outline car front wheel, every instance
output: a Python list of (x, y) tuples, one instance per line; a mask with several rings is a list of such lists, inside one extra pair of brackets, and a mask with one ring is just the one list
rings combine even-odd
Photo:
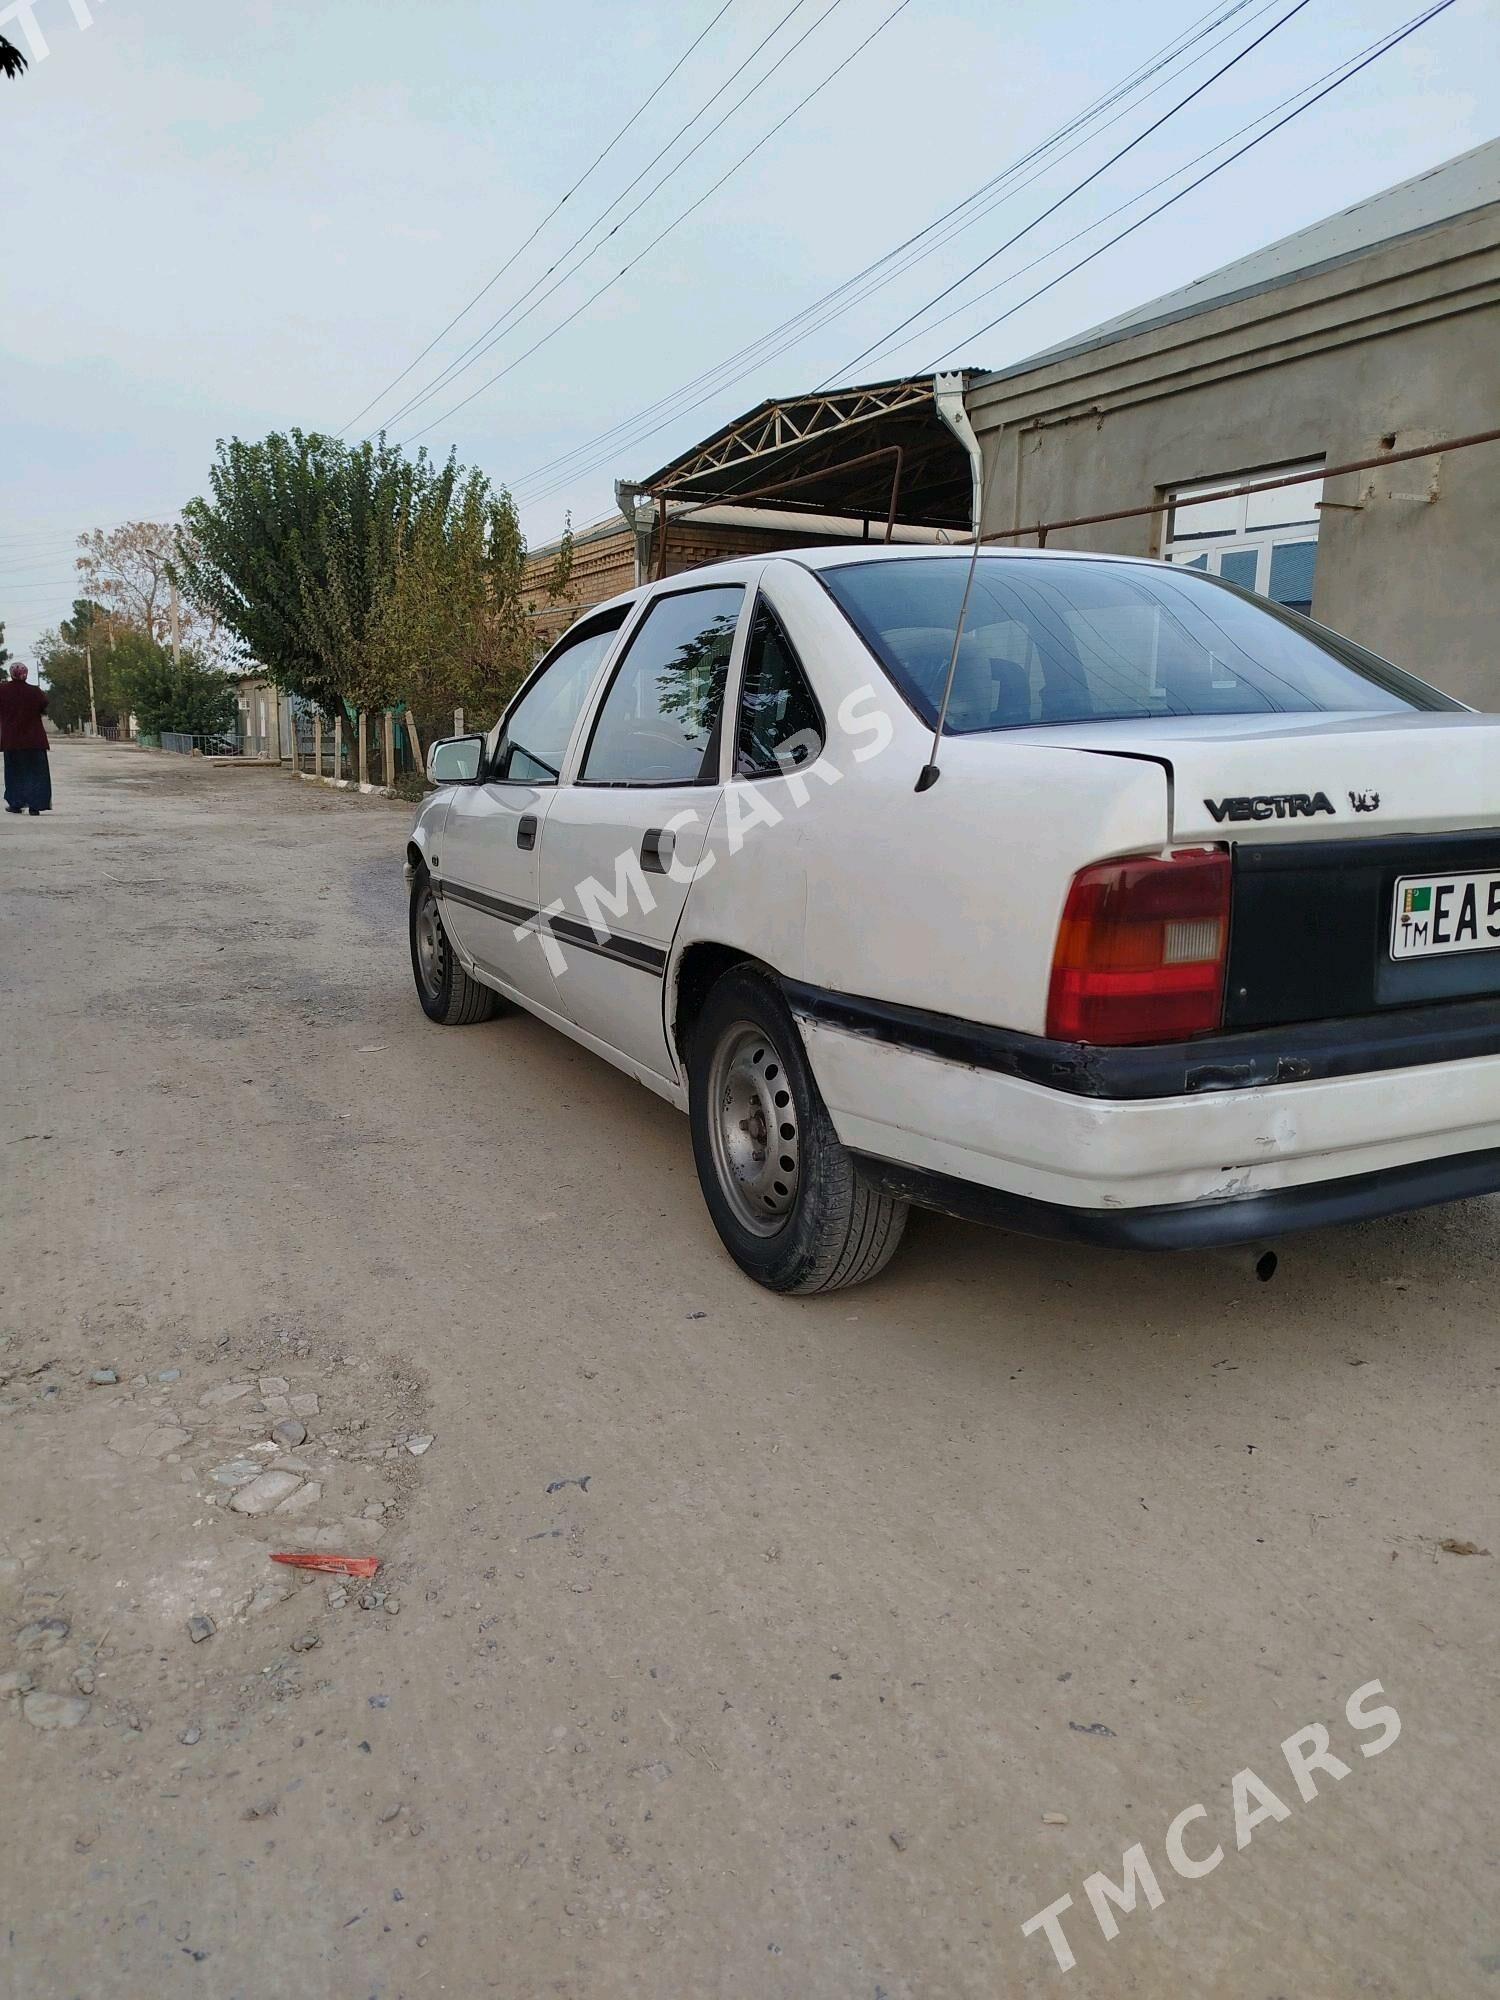
[(418, 867), (412, 883), (409, 913), (409, 930), (412, 966), (419, 1000), (428, 1018), (442, 1025), (464, 1025), (486, 1020), (496, 1013), (499, 999), (495, 992), (470, 976), (459, 962), (444, 927), (439, 900), (426, 868)]
[(797, 1294), (840, 1289), (875, 1276), (895, 1253), (905, 1226), (909, 1204), (869, 1187), (834, 1131), (805, 1058), (798, 1030), (776, 981), (763, 971), (745, 965), (728, 971), (713, 987), (693, 1031), (689, 1061), (689, 1108), (696, 1165), (705, 1201), (726, 1249), (749, 1275), (772, 1290)]

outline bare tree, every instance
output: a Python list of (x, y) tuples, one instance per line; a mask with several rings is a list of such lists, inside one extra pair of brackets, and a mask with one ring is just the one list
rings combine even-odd
[[(167, 644), (172, 637), (173, 593), (172, 565), (182, 552), (181, 530), (172, 525), (149, 522), (128, 522), (108, 532), (96, 529), (79, 536), (76, 566), (89, 596), (105, 607), (120, 624), (138, 631), (155, 643)], [(177, 604), (180, 643), (213, 651), (218, 634), (218, 619), (203, 614), (193, 603), (183, 600)]]

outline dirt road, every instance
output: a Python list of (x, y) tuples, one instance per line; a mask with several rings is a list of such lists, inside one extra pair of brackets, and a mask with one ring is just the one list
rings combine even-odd
[[(222, 773), (124, 749), (63, 746), (53, 817), (0, 825), (3, 1227), (0, 1315), (0, 1671), (6, 1829), (0, 1991), (27, 2000), (472, 1995), (754, 2000), (982, 2000), (1036, 1994), (1420, 1999), (1500, 1992), (1496, 1555), (1445, 1553), (1443, 1539), (1500, 1552), (1495, 1440), (1500, 1202), (1294, 1242), (1268, 1288), (1215, 1261), (1080, 1254), (923, 1217), (891, 1272), (867, 1290), (801, 1303), (755, 1291), (722, 1256), (698, 1198), (684, 1122), (654, 1098), (525, 1017), (449, 1032), (427, 1025), (409, 989), (399, 812), (268, 773)], [(285, 1547), (379, 1555), (374, 1585), (296, 1578), (267, 1559)], [(1129, 1914), (1083, 1884), (1139, 1842), (1151, 1873)], [(1312, 1767), (1305, 1801), (1279, 1745), (1318, 1722), (1347, 1776)], [(1066, 1974), (1034, 1915), (1065, 1897)]]

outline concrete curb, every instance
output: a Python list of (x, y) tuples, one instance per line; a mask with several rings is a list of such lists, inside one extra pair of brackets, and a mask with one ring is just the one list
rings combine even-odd
[(321, 776), (315, 773), (298, 771), (295, 775), (303, 781), (323, 785), (329, 788), (358, 792), (362, 794), (390, 799), (397, 799), (399, 795), (393, 788), (355, 781)]

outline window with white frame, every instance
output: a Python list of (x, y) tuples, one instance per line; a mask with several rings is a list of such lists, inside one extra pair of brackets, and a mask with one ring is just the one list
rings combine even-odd
[[(1170, 490), (1163, 555), (1167, 560), (1217, 575), (1303, 613), (1311, 613), (1319, 517), (1323, 488), (1322, 459), (1199, 482)], [(1305, 474), (1292, 485), (1271, 485), (1236, 495), (1232, 490), (1259, 481), (1281, 481)]]

